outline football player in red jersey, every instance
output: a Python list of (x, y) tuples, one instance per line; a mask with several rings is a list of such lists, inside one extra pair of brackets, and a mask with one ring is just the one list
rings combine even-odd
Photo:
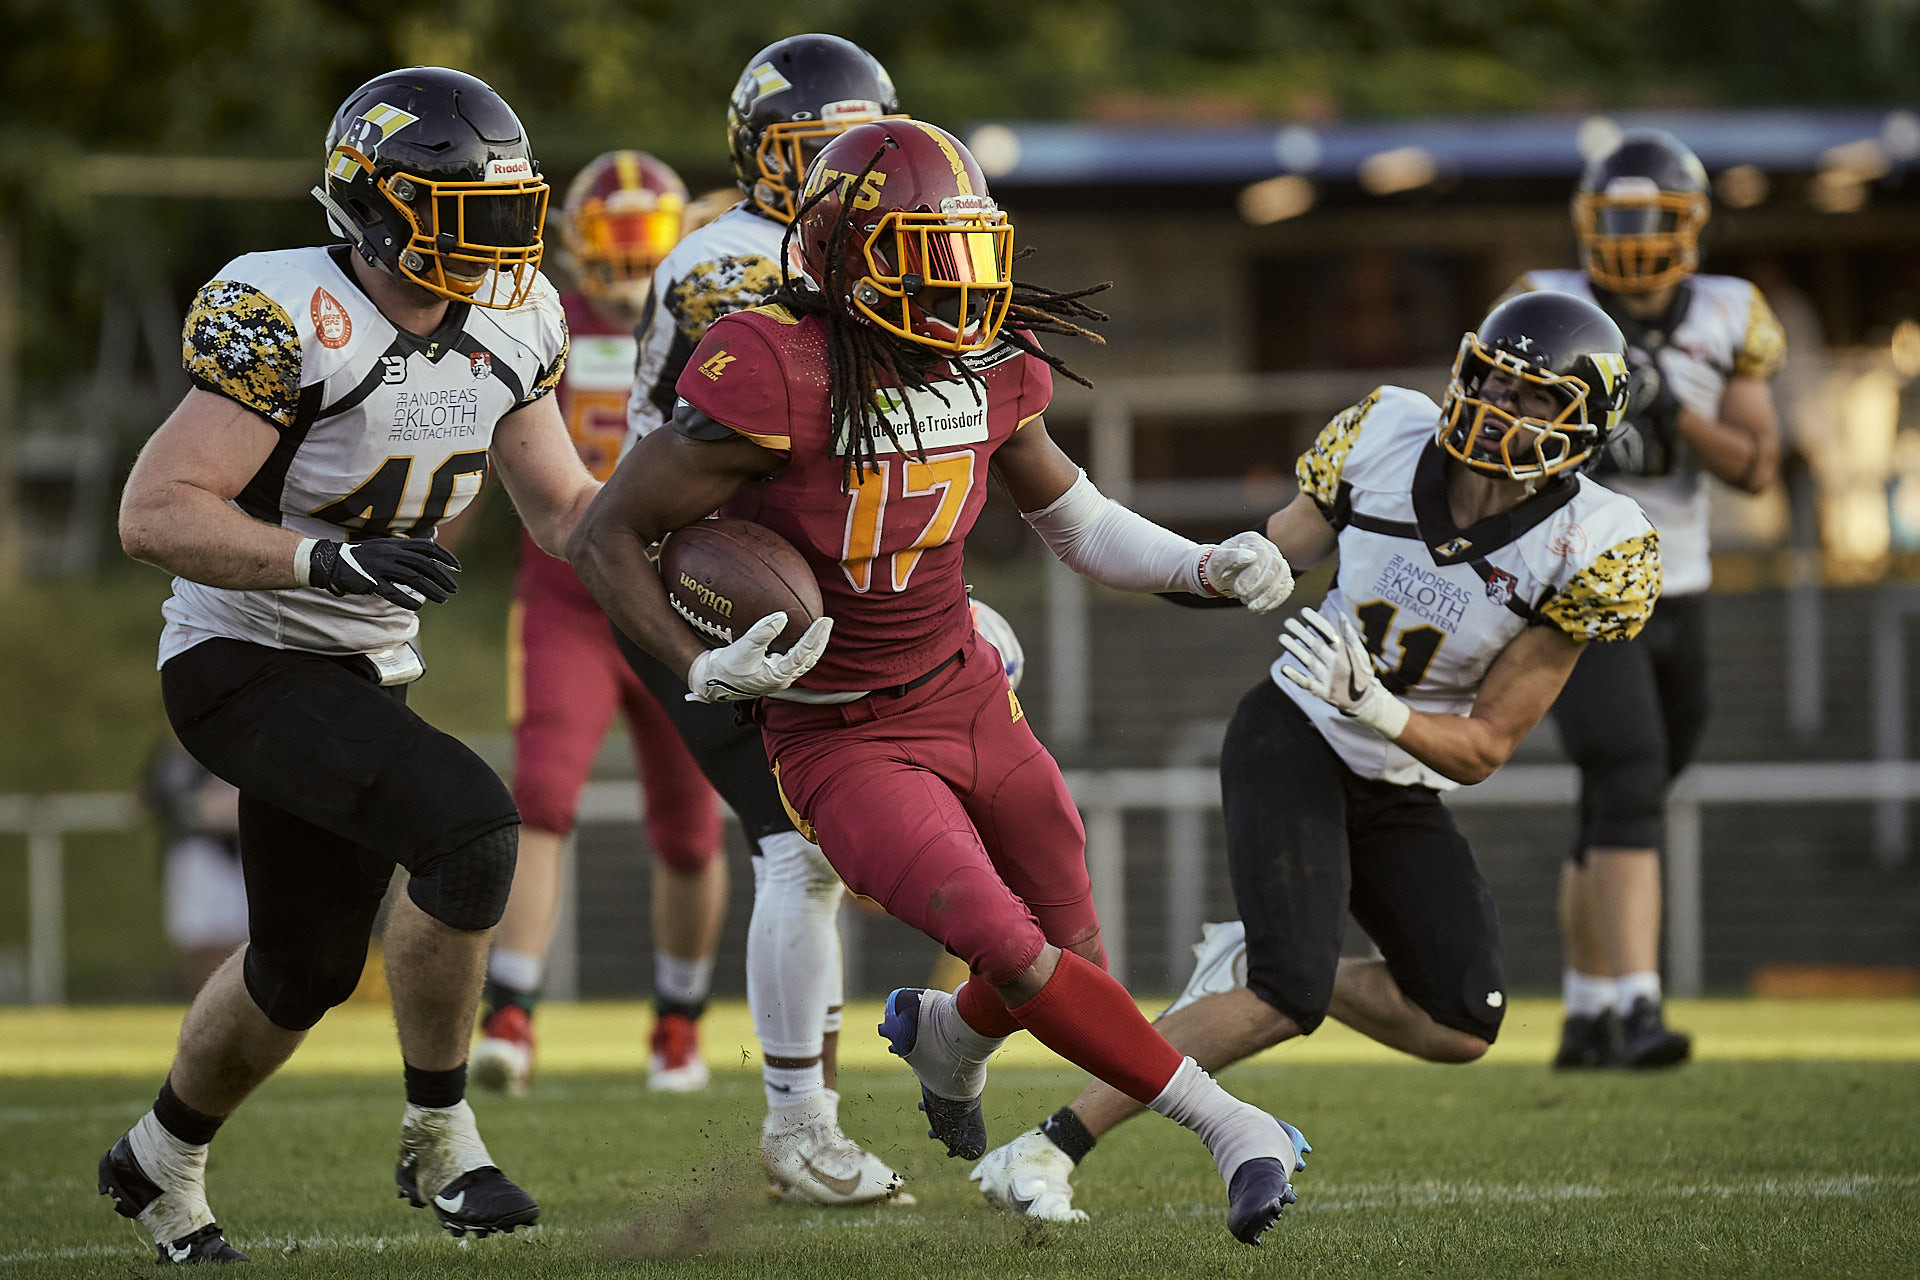
[[(513, 793), (523, 819), (520, 860), (489, 963), (485, 1017), (471, 1063), (475, 1082), (518, 1095), (528, 1086), (534, 1054), (532, 1018), (557, 917), (565, 839), (573, 827), (580, 793), (615, 711), (623, 712), (645, 794), (647, 832), (655, 854), (652, 893), (656, 1022), (650, 1043), (649, 1088), (680, 1091), (703, 1088), (710, 1076), (698, 1048), (697, 1020), (705, 1006), (728, 890), (717, 798), (654, 697), (626, 666), (598, 606), (568, 565), (525, 539), (509, 623), (509, 717), (514, 733)], [(573, 346), (571, 360), (558, 390), (563, 414), (581, 459), (598, 479), (611, 475), (625, 437), (625, 402), (637, 351), (633, 332), (647, 301), (652, 271), (680, 238), (688, 191), (674, 170), (643, 151), (618, 150), (594, 158), (570, 184), (558, 222), (566, 261), (579, 291), (562, 295)]]
[[(1256, 532), (1202, 547), (1105, 499), (1049, 437), (1041, 420), (1060, 361), (1040, 351), (1032, 332), (1079, 334), (1096, 314), (1078, 298), (1011, 281), (1012, 229), (963, 144), (921, 121), (884, 121), (849, 128), (813, 161), (790, 247), (808, 279), (787, 282), (766, 305), (722, 318), (707, 333), (679, 381), (674, 429), (648, 435), (620, 466), (572, 547), (583, 579), (623, 631), (685, 676), (695, 701), (754, 700), (783, 798), (846, 883), (966, 959), (972, 975), (956, 994), (908, 987), (890, 995), (882, 1031), (919, 1078), (932, 1132), (954, 1156), (977, 1158), (986, 1148), (980, 1101), (987, 1058), (1021, 1026), (1090, 1073), (1201, 1134), (1228, 1185), (1230, 1231), (1254, 1244), (1291, 1200), (1297, 1145), (1275, 1118), (1234, 1098), (1151, 1029), (1121, 985), (1107, 974), (1084, 858), (1084, 830), (1055, 763), (1031, 732), (997, 658), (973, 630), (963, 578), (963, 542), (984, 504), (989, 467), (1062, 561), (1113, 588), (1235, 596), (1259, 612), (1279, 606), (1292, 578), (1276, 547)], [(710, 651), (673, 611), (645, 556), (648, 544), (716, 509), (765, 524), (795, 544), (816, 571), (828, 612), (784, 655), (767, 651), (786, 618), (770, 614), (730, 645)]]

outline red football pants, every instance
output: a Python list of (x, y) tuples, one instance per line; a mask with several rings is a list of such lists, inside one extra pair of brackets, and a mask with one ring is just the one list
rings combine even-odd
[(616, 710), (624, 714), (646, 800), (646, 830), (658, 858), (676, 870), (697, 871), (716, 855), (723, 844), (719, 801), (664, 711), (627, 665), (615, 645), (607, 619), (568, 565), (530, 546), (524, 552), (509, 627), (509, 716), (514, 738), (513, 796), (527, 827), (562, 834), (572, 830), (581, 790)]
[(904, 697), (874, 695), (845, 706), (824, 708), (768, 699), (761, 706), (767, 746), (785, 802), (849, 888), (881, 903), (889, 913), (938, 940), (993, 986), (1007, 986), (1034, 963), (1047, 942), (1066, 949), (1096, 939), (1099, 929), (1085, 863), (1083, 826), (1055, 762), (1035, 737), (1008, 685), (996, 653), (974, 633), (962, 659)]

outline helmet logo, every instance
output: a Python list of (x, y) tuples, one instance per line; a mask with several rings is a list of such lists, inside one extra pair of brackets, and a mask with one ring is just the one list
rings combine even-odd
[(879, 103), (869, 99), (850, 99), (823, 104), (819, 117), (825, 123), (857, 123), (875, 119), (882, 115), (882, 108)]
[(1604, 194), (1611, 199), (1644, 200), (1656, 200), (1662, 191), (1657, 182), (1650, 177), (1633, 175), (1622, 175), (1611, 178), (1604, 189)]
[(317, 287), (310, 298), (310, 315), (321, 345), (330, 350), (338, 350), (349, 342), (352, 336), (352, 322), (349, 314), (339, 301), (323, 288)]
[[(888, 176), (885, 171), (869, 171), (850, 202), (852, 209), (869, 210), (877, 207), (881, 199), (881, 189), (885, 184)], [(859, 175), (817, 165), (809, 182), (808, 197), (831, 183), (838, 183), (841, 188), (842, 199), (846, 199), (852, 183)]]
[(779, 73), (771, 62), (764, 62), (748, 70), (743, 78), (742, 89), (751, 85), (752, 92), (750, 102), (757, 102), (761, 99), (792, 89), (792, 83)]
[(998, 206), (991, 198), (977, 195), (957, 195), (943, 198), (940, 203), (940, 210), (943, 215), (950, 217), (965, 215), (991, 215), (998, 212)]
[(376, 154), (379, 145), (396, 131), (417, 121), (420, 117), (381, 102), (366, 111), (349, 129), (347, 135), (337, 140), (328, 164), (328, 173), (343, 181), (350, 181), (357, 167)]
[(1592, 354), (1593, 363), (1604, 381), (1605, 386), (1610, 398), (1613, 393), (1624, 385), (1629, 373), (1629, 367), (1624, 357), (1611, 353), (1601, 352)]
[(491, 158), (486, 162), (484, 181), (491, 182), (511, 182), (529, 179), (534, 176), (532, 162), (526, 157)]

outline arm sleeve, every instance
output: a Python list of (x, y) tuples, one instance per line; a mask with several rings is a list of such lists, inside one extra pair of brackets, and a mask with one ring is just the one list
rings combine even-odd
[(298, 332), (286, 310), (269, 296), (245, 282), (214, 280), (199, 290), (189, 311), (183, 331), (183, 366), (196, 387), (234, 400), (284, 430), (293, 427), (300, 400), (304, 357)]
[(1752, 293), (1744, 337), (1732, 363), (1732, 374), (1736, 376), (1770, 379), (1778, 372), (1785, 355), (1784, 329), (1757, 286)]
[(548, 312), (557, 334), (557, 344), (541, 367), (538, 375), (516, 407), (524, 407), (554, 392), (562, 379), (570, 350), (570, 333), (561, 301), (557, 293), (551, 293), (548, 300), (542, 303), (542, 312)]
[(1296, 478), (1302, 492), (1309, 494), (1325, 514), (1334, 510), (1346, 460), (1367, 416), (1380, 399), (1381, 390), (1376, 388), (1368, 397), (1339, 414), (1324, 427), (1308, 450), (1296, 462)]
[(1629, 640), (1638, 634), (1651, 614), (1662, 588), (1658, 532), (1649, 528), (1610, 547), (1591, 562), (1539, 608), (1543, 620), (1573, 639), (1604, 643)]
[(1149, 592), (1179, 591), (1210, 596), (1198, 577), (1201, 545), (1163, 528), (1102, 495), (1082, 470), (1074, 483), (1061, 496), (1040, 511), (1021, 513), (1065, 565), (1097, 582), (1116, 589)]
[(680, 400), (701, 414), (765, 448), (783, 453), (791, 452), (791, 408), (785, 372), (772, 345), (746, 321), (724, 318), (709, 329), (683, 370), (675, 387)]

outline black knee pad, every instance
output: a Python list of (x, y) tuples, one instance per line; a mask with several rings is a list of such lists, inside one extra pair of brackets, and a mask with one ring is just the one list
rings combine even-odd
[(1583, 821), (1572, 859), (1582, 866), (1589, 848), (1657, 848), (1663, 843), (1668, 774), (1664, 759), (1648, 755), (1613, 754), (1583, 765)]
[(349, 999), (362, 976), (373, 917), (369, 915), (357, 949), (345, 942), (309, 956), (298, 958), (250, 944), (243, 961), (243, 978), (250, 997), (272, 1024), (289, 1031), (306, 1031), (318, 1023), (328, 1010)]
[(517, 857), (518, 823), (497, 827), (448, 852), (420, 859), (410, 869), (409, 896), (422, 911), (452, 928), (467, 931), (487, 930), (499, 922), (510, 894)]

